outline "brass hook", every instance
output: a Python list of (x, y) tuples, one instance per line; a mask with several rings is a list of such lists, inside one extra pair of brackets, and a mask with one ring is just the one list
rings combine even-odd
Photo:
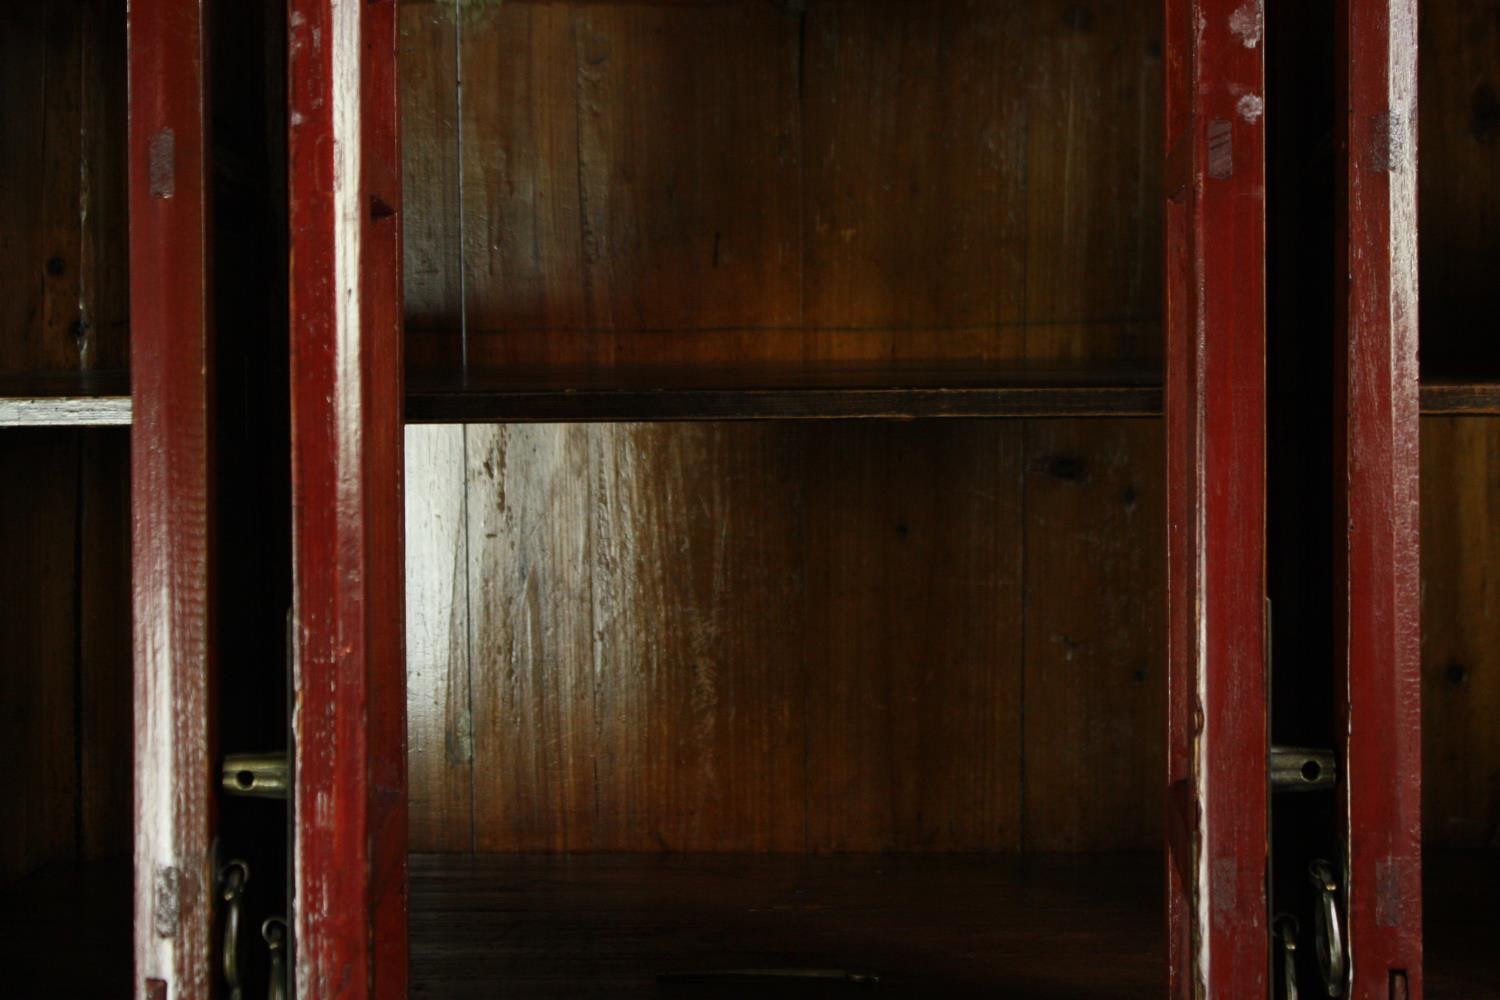
[(1332, 865), (1320, 858), (1309, 865), (1309, 877), (1319, 897), (1315, 915), (1315, 933), (1318, 963), (1329, 997), (1343, 996), (1346, 974), (1343, 935), (1338, 909), (1338, 883)]
[(232, 860), (220, 869), (218, 876), (220, 897), (227, 907), (225, 920), (221, 962), (230, 1000), (242, 1000), (243, 993), (239, 963), (239, 931), (243, 913), (243, 892), (249, 877), (249, 869), (247, 863), (241, 860)]

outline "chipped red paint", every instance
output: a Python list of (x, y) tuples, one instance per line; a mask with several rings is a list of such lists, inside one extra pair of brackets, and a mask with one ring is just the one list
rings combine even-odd
[(132, 0), (128, 9), (128, 137), (131, 365), (134, 417), (131, 435), (134, 653), (134, 872), (135, 993), (141, 997), (208, 998), (211, 988), (211, 847), (214, 819), (211, 683), (212, 672), (211, 441), (210, 351), (207, 217), (204, 11), (199, 0)]
[(289, 195), (290, 199), (296, 701), (295, 972), (299, 998), (405, 997), (407, 991), (405, 705), (403, 638), (400, 182), (395, 80), (396, 10), (395, 0), (289, 0)]
[(1265, 218), (1263, 17), (1259, 0), (1166, 0), (1166, 159), (1186, 176), (1168, 175), (1166, 261), (1169, 634), (1169, 832), (1168, 895), (1170, 982), (1172, 997), (1263, 997), (1267, 995), (1267, 721), (1265, 623)]
[(1339, 731), (1343, 736), (1341, 795), (1353, 998), (1387, 1000), (1404, 971), (1406, 997), (1421, 998), (1420, 662), (1419, 593), (1416, 155), (1416, 0), (1342, 0), (1339, 13), (1340, 143), (1344, 158), (1339, 207), (1339, 273), (1349, 274), (1348, 295), (1338, 295), (1336, 415), (1339, 536), (1335, 600), (1337, 689), (1342, 696)]

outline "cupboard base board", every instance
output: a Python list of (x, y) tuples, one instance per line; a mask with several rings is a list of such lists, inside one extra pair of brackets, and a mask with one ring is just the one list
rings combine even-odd
[(1121, 997), (1161, 998), (1167, 986), (1159, 854), (1118, 855), (842, 855), (836, 856), (740, 855), (414, 855), (411, 865), (411, 995), (458, 998), (508, 996), (630, 996), (780, 995), (764, 984), (723, 991), (705, 985), (657, 983), (659, 973), (735, 969), (838, 969), (880, 975), (878, 988), (823, 984), (796, 989), (794, 995), (954, 996), (983, 991), (1033, 998)]
[(126, 997), (131, 995), (132, 969), (131, 902), (132, 875), (129, 860), (123, 859), (98, 862), (49, 864), (0, 889), (0, 994), (16, 997)]
[(1500, 849), (1470, 850), (1428, 850), (1424, 852), (1423, 863), (1425, 1000), (1500, 1000), (1500, 954), (1495, 950), (1500, 934)]

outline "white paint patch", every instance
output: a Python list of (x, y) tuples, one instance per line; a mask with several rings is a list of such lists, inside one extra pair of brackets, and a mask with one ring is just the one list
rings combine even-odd
[(1249, 0), (1231, 14), (1229, 21), (1229, 30), (1238, 37), (1246, 48), (1253, 49), (1257, 47), (1263, 37), (1264, 27), (1263, 9), (1260, 0)]
[(1253, 124), (1258, 121), (1264, 111), (1264, 103), (1261, 97), (1255, 94), (1245, 94), (1239, 100), (1236, 105), (1239, 115), (1246, 121)]

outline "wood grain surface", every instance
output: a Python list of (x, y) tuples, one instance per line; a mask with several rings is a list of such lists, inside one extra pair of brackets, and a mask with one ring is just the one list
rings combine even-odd
[(125, 95), (125, 5), (111, 0), (61, 0), (51, 4), (8, 4), (0, 18), (0, 194), (0, 254), (7, 264), (0, 272), (0, 372), (9, 375), (52, 371), (119, 370), (126, 368), (128, 291), (126, 270)]
[(1160, 776), (1165, 764), (1164, 510), (1162, 432), (1160, 424), (1128, 421), (1038, 421), (1025, 424), (1024, 571), (1025, 586), (1024, 847), (1038, 851), (1112, 850), (1149, 847), (1160, 842), (1163, 793)]
[[(522, 363), (587, 365), (766, 360), (1106, 359), (1139, 364), (1160, 359), (1159, 186), (1161, 43), (1159, 13), (1122, 4), (829, 1), (802, 7), (738, 0), (711, 4), (403, 4), (403, 98), (408, 186), (421, 192), (408, 206), (408, 356), (413, 369), (483, 369)], [(462, 251), (462, 289), (454, 296), (452, 254)]]
[(1500, 9), (1493, 0), (1424, 0), (1420, 3), (1419, 70), (1419, 175), (1421, 355), (1424, 375), (1500, 379), (1500, 340), (1487, 333), (1500, 306), (1500, 286), (1492, 279), (1500, 254), (1500, 68)]
[(398, 91), (395, 75), (400, 42), (397, 5), (291, 0), (287, 24), (288, 205), (292, 250), (289, 269), (294, 650), (294, 887), (295, 993), (306, 1000), (342, 997), (396, 998), (407, 995), (406, 861), (407, 857), (406, 698), (403, 620), (402, 229)]
[(1112, 849), (1153, 847), (1160, 832), (1156, 771), (1164, 694), (1160, 630), (1160, 426), (1145, 422), (949, 422), (933, 424), (472, 425), (408, 430), (408, 675), (413, 847), (418, 850), (923, 850)]
[(6, 613), (0, 616), (0, 661), (3, 665), (5, 723), (0, 728), (7, 758), (15, 763), (16, 787), (6, 796), (11, 820), (5, 824), (0, 879), (7, 883), (42, 863), (74, 858), (77, 848), (76, 820), (79, 803), (75, 707), (77, 672), (75, 668), (77, 518), (77, 439), (72, 431), (40, 431), (0, 436), (0, 515), (0, 549), (7, 555), (2, 598)]
[(1493, 723), (1500, 711), (1500, 626), (1491, 589), (1500, 581), (1500, 420), (1493, 418), (1429, 418), (1423, 422), (1421, 446), (1422, 484), (1422, 613), (1423, 830), (1427, 844), (1456, 847), (1500, 847), (1500, 728)]
[(134, 935), (137, 990), (156, 979), (177, 996), (205, 996), (212, 987), (212, 849), (215, 827), (213, 679), (216, 671), (213, 531), (210, 261), (208, 242), (211, 152), (206, 131), (208, 108), (207, 26), (202, 2), (133, 1), (129, 7), (129, 136), (130, 361), (133, 403), (131, 487), (134, 785)]
[(1418, 314), (1418, 149), (1411, 128), (1417, 112), (1417, 0), (1362, 0), (1336, 6), (1337, 97), (1338, 199), (1338, 275), (1347, 275), (1347, 294), (1336, 295), (1334, 407), (1334, 671), (1340, 758), (1343, 885), (1349, 946), (1349, 995), (1357, 1000), (1386, 1000), (1394, 991), (1423, 996), (1420, 649)]
[[(504, 991), (526, 996), (894, 996), (907, 997), (1001, 995), (1053, 1000), (1083, 997), (1158, 998), (1165, 987), (1159, 853), (1084, 856), (843, 856), (557, 856), (553, 855), (419, 856), (413, 859), (413, 993), (419, 996), (490, 997)], [(716, 988), (702, 983), (659, 983), (660, 974), (746, 968), (838, 969), (880, 976), (874, 989), (844, 983)]]
[(1268, 744), (1266, 609), (1266, 250), (1265, 51), (1261, 8), (1228, 0), (1170, 0), (1166, 5), (1166, 135), (1160, 154), (1181, 170), (1165, 187), (1167, 580), (1169, 679), (1167, 774), (1170, 792), (1168, 904), (1170, 996), (1259, 996), (1268, 991), (1267, 879), (1268, 791), (1264, 749)]

